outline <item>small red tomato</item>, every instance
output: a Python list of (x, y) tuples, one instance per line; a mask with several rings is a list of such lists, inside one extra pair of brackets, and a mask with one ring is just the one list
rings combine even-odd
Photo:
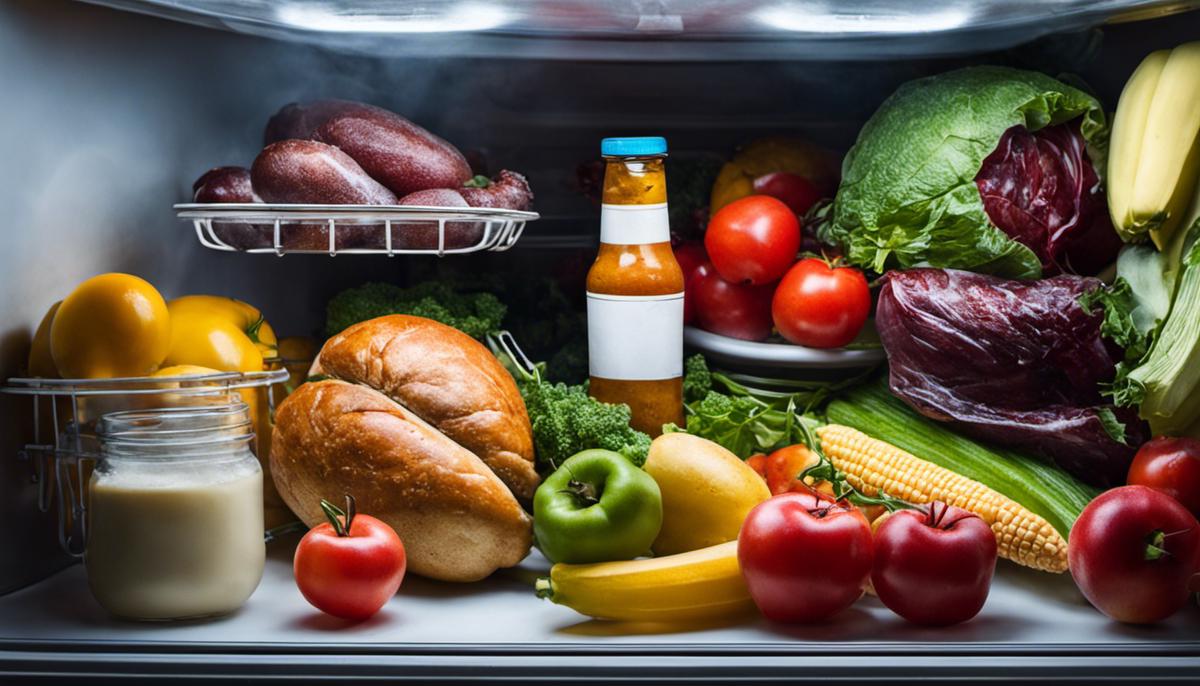
[(1138, 450), (1129, 470), (1127, 483), (1133, 485), (1144, 485), (1160, 491), (1177, 500), (1200, 519), (1200, 440), (1186, 437), (1158, 437), (1146, 443)]
[(684, 311), (684, 325), (692, 325), (695, 320), (694, 290), (688, 286), (692, 276), (704, 265), (708, 263), (708, 257), (701, 242), (685, 242), (674, 248), (674, 254), (683, 274), (685, 288)]
[(991, 528), (974, 513), (934, 501), (926, 511), (904, 510), (895, 512), (884, 520), (875, 532), (872, 584), (881, 602), (901, 617), (916, 624), (946, 626), (969, 620), (981, 610), (987, 598), (997, 559), (997, 544)]
[(374, 517), (354, 513), (354, 500), (348, 497), (346, 514), (326, 501), (322, 501), (322, 508), (330, 521), (312, 528), (301, 540), (296, 549), (294, 560), (294, 575), (301, 594), (316, 608), (332, 615), (353, 620), (364, 620), (375, 614), (400, 587), (406, 570), (406, 554), (402, 541), (389, 525)]
[(767, 456), (760, 453), (749, 456), (746, 461), (747, 465), (751, 467), (757, 474), (765, 480), (767, 479)]
[(720, 209), (711, 219), (705, 234), (705, 246), (715, 268), (726, 281), (756, 285), (769, 284), (779, 279), (794, 262), (801, 242), (800, 224), (794, 212), (782, 201), (765, 195), (751, 195), (737, 200)]
[(755, 193), (770, 196), (780, 200), (786, 204), (792, 212), (799, 216), (803, 216), (821, 197), (821, 193), (815, 184), (801, 176), (785, 172), (774, 172), (753, 179), (753, 188)]
[(778, 449), (768, 456), (766, 469), (767, 481), (770, 492), (774, 495), (795, 491), (801, 493), (811, 492), (811, 489), (798, 479), (799, 475), (807, 469), (817, 464), (820, 458), (807, 447), (801, 443)]
[(713, 270), (700, 266), (689, 284), (694, 294), (697, 322), (700, 328), (715, 333), (745, 340), (758, 341), (766, 339), (771, 334), (771, 287), (729, 283)]
[(1190, 579), (1200, 567), (1200, 523), (1182, 504), (1159, 491), (1140, 485), (1131, 485), (1106, 491), (1089, 503), (1074, 524), (1068, 539), (1069, 567), (1074, 580), (1085, 597), (1101, 612), (1118, 621), (1137, 624), (1157, 622), (1170, 616), (1188, 603)]
[(872, 567), (872, 539), (869, 525), (858, 510), (811, 494), (787, 493), (764, 501), (752, 509), (743, 523), (738, 539), (739, 566), (755, 604), (768, 619), (781, 622), (814, 622), (828, 619), (853, 604), (863, 593)]
[(817, 348), (832, 348), (844, 346), (854, 340), (865, 323), (870, 311), (870, 294), (866, 280), (861, 271), (850, 267), (836, 267), (819, 258), (806, 258), (796, 263), (785, 275), (776, 289), (772, 304), (772, 315), (774, 324), (784, 338), (796, 344)]

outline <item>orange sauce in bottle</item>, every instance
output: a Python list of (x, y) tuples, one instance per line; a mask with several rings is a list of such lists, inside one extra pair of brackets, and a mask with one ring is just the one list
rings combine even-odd
[[(632, 410), (632, 427), (657, 437), (666, 423), (683, 424), (682, 383), (683, 274), (670, 247), (664, 162), (666, 151), (663, 139), (607, 139), (602, 146), (606, 162), (599, 252), (587, 276), (590, 394), (602, 402), (627, 404)], [(633, 143), (609, 146), (613, 140)]]

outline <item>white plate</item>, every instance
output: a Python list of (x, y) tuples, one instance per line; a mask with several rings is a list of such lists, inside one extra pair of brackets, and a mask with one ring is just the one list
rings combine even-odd
[(873, 366), (885, 360), (886, 356), (882, 346), (858, 349), (818, 349), (787, 343), (761, 342), (747, 341), (716, 334), (693, 327), (684, 327), (684, 344), (721, 362), (742, 367), (761, 369), (767, 368), (804, 369), (861, 369)]

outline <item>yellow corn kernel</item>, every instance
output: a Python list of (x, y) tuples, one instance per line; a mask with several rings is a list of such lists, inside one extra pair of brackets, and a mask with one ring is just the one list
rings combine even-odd
[(1043, 518), (1014, 501), (984, 485), (846, 426), (828, 425), (817, 430), (823, 451), (836, 468), (844, 473), (849, 484), (867, 495), (874, 495), (881, 491), (910, 503), (919, 504), (940, 501), (975, 513), (987, 522), (994, 532), (1000, 556), (1023, 565), (1050, 572), (1060, 573), (1068, 570), (1067, 541)]

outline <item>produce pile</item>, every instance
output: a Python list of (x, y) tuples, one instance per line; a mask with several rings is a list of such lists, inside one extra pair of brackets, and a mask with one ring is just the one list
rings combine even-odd
[[(722, 335), (831, 349), (863, 342), (871, 313), (888, 366), (831, 382), (744, 382), (695, 355), (685, 361), (683, 426), (665, 425), (656, 437), (631, 428), (631, 408), (594, 399), (576, 364), (531, 362), (512, 340), (532, 340), (538, 357), (574, 350), (580, 319), (559, 291), (534, 283), (543, 320), (510, 316), (508, 302), (519, 294), (476, 283), (366, 284), (335, 295), (327, 309), (327, 334), (307, 379), (276, 410), (269, 471), (284, 502), (311, 528), (295, 552), (295, 577), (304, 597), (323, 611), (353, 619), (369, 618), (398, 590), (407, 571), (443, 581), (473, 582), (520, 563), (535, 546), (552, 565), (530, 592), (596, 619), (672, 624), (762, 616), (783, 623), (828, 621), (869, 593), (909, 623), (943, 627), (969, 621), (985, 607), (998, 559), (1050, 574), (1069, 574), (1089, 602), (1114, 621), (1161, 622), (1187, 604), (1200, 571), (1200, 161), (1192, 152), (1200, 145), (1200, 42), (1149, 56), (1127, 84), (1111, 127), (1100, 102), (1085, 91), (1036, 72), (976, 66), (912, 81), (883, 102), (845, 158), (840, 183), (826, 153), (796, 141), (770, 138), (745, 147), (716, 174), (703, 241), (683, 241), (674, 250), (685, 277), (685, 320)], [(163, 364), (260, 369), (276, 340), (259, 312), (244, 303), (191, 296), (168, 302), (135, 276), (105, 275), (86, 282), (46, 316), (29, 361), (35, 373), (104, 376), (151, 373)], [(241, 190), (279, 202), (330, 202), (294, 194), (334, 163), (353, 172), (336, 191), (352, 202), (401, 202), (421, 193), (478, 197), (462, 187), (470, 172), (447, 144), (390, 113), (349, 102), (286, 107), (268, 126), (268, 142)], [(407, 141), (382, 163), (363, 141), (388, 132)], [(418, 147), (441, 162), (420, 173), (392, 161)], [(113, 330), (79, 335), (99, 311)], [(229, 336), (240, 358), (210, 344)], [(504, 194), (504, 172), (489, 191)]]
[[(594, 617), (634, 621), (690, 621), (735, 615), (753, 606), (774, 622), (824, 621), (854, 603), (865, 589), (902, 617), (919, 624), (946, 625), (969, 620), (984, 606), (997, 557), (1050, 573), (1070, 572), (1085, 598), (1119, 622), (1161, 621), (1183, 606), (1200, 565), (1200, 367), (1193, 358), (1200, 343), (1196, 288), (1200, 230), (1195, 149), (1200, 120), (1194, 69), (1200, 66), (1200, 43), (1151, 55), (1126, 87), (1112, 127), (1093, 95), (1041, 74), (995, 67), (970, 68), (913, 81), (888, 99), (860, 132), (831, 203), (788, 193), (752, 177), (744, 193), (714, 206), (702, 243), (681, 243), (675, 250), (687, 283), (686, 320), (719, 334), (756, 341), (774, 335), (810, 347), (841, 347), (856, 339), (872, 308), (888, 370), (862, 378), (782, 392), (747, 387), (691, 357), (685, 381), (686, 427), (671, 427), (651, 444), (644, 470), (658, 485), (617, 475), (630, 470), (617, 454), (588, 451), (563, 462), (535, 499), (535, 527), (554, 568), (538, 585), (539, 595)], [(626, 491), (606, 503), (598, 465)], [(605, 528), (595, 509), (623, 516)]]

